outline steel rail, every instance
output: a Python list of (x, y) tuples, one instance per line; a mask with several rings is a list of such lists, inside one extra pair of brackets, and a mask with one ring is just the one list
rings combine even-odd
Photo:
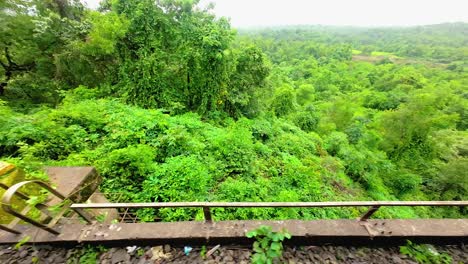
[(333, 202), (188, 202), (136, 203), (102, 203), (80, 204), (72, 204), (71, 209), (102, 209), (131, 208), (202, 208), (205, 221), (208, 222), (212, 222), (211, 208), (286, 208), (313, 208), (336, 207), (369, 207), (369, 210), (359, 218), (359, 220), (365, 222), (382, 206), (403, 206), (407, 207), (420, 206), (468, 206), (468, 201), (354, 201), (342, 202), (337, 201)]
[(468, 201), (354, 201), (342, 202), (337, 201), (333, 202), (163, 202), (159, 203), (155, 202), (151, 203), (102, 203), (80, 204), (72, 204), (70, 208), (77, 210), (78, 209), (103, 209), (132, 208), (202, 208), (205, 221), (208, 222), (212, 222), (211, 208), (286, 208), (313, 208), (336, 207), (369, 207), (369, 210), (359, 218), (360, 221), (365, 222), (382, 206), (403, 206), (407, 207), (420, 206), (468, 206)]

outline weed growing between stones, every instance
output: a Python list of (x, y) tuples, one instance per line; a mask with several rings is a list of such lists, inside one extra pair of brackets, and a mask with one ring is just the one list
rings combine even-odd
[(446, 253), (439, 253), (433, 246), (425, 244), (420, 244), (422, 245), (415, 244), (408, 240), (406, 246), (401, 246), (400, 251), (401, 253), (410, 257), (419, 263), (424, 264), (448, 264), (453, 263), (452, 258)]
[(253, 244), (254, 253), (252, 257), (252, 263), (257, 264), (269, 264), (273, 263), (273, 260), (282, 256), (283, 248), (282, 242), (285, 238), (290, 240), (291, 236), (285, 229), (278, 232), (273, 232), (271, 226), (260, 226), (259, 228), (251, 231), (245, 235), (249, 238), (255, 238), (256, 240)]

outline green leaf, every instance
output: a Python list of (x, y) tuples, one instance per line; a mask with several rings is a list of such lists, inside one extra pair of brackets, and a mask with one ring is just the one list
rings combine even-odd
[(245, 235), (249, 238), (252, 238), (257, 236), (257, 232), (254, 230), (249, 232)]
[(271, 249), (267, 251), (267, 257), (272, 258), (277, 258), (281, 256), (280, 252), (278, 251), (276, 251)]
[(264, 250), (260, 247), (260, 243), (257, 241), (253, 243), (253, 249), (255, 252), (262, 253), (263, 251)]
[(261, 247), (264, 248), (268, 248), (269, 242), (270, 244), (270, 239), (268, 237), (264, 237), (266, 238), (263, 238), (260, 242)]
[(272, 240), (276, 242), (281, 241), (284, 239), (284, 235), (281, 233), (274, 233), (272, 236)]
[(257, 253), (253, 255), (252, 259), (252, 263), (257, 264), (263, 264), (267, 263), (267, 256), (263, 253)]
[(278, 242), (273, 242), (270, 247), (272, 249), (278, 251), (282, 249), (282, 244)]

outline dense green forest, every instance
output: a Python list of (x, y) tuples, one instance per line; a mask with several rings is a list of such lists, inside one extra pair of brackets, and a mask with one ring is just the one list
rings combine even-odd
[[(468, 24), (459, 23), (401, 28), (369, 28), (306, 26), (235, 30), (227, 19), (216, 17), (209, 7), (200, 7), (197, 0), (105, 0), (98, 11), (89, 10), (76, 0), (5, 0), (0, 2), (0, 158), (24, 168), (33, 177), (41, 177), (40, 168), (45, 165), (95, 165), (104, 180), (100, 189), (106, 193), (122, 193), (125, 201), (139, 202), (196, 201), (340, 201), (363, 200), (467, 200), (468, 193)], [(352, 218), (360, 215), (363, 209), (215, 209), (214, 219)], [(466, 209), (402, 208), (382, 208), (375, 217), (407, 218), (418, 217), (462, 217), (467, 215)], [(201, 219), (203, 212), (193, 209), (145, 209), (137, 212), (144, 221)]]

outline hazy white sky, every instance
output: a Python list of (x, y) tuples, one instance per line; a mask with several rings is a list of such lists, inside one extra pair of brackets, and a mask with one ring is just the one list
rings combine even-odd
[[(461, 21), (468, 22), (468, 0), (200, 0), (203, 7), (210, 2), (216, 3), (214, 11), (218, 16), (230, 17), (233, 26), (238, 27), (256, 26), (304, 24), (345, 25), (368, 26), (413, 25), (430, 24)], [(82, 0), (92, 7), (97, 7), (99, 0)]]

